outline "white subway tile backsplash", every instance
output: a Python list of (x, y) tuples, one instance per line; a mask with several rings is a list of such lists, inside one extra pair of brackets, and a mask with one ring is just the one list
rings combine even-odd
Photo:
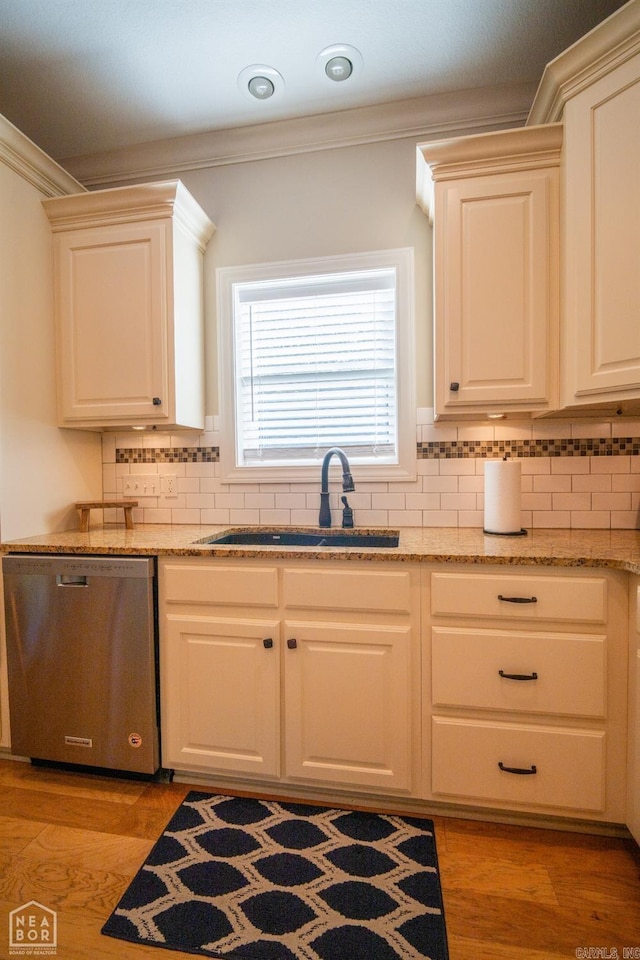
[(262, 525), (288, 525), (291, 521), (291, 512), (287, 510), (278, 510), (274, 509), (260, 509), (260, 518), (259, 523)]
[[(356, 490), (348, 495), (357, 526), (483, 526), (484, 468), (485, 460), (508, 456), (519, 459), (522, 467), (522, 523), (530, 528), (638, 528), (640, 517), (640, 441), (640, 421), (505, 421), (492, 424), (432, 423), (432, 410), (423, 407), (418, 416), (416, 479), (399, 482), (358, 480), (358, 470), (354, 469)], [(133, 514), (137, 523), (267, 524), (317, 526), (319, 508), (319, 482), (231, 483), (222, 481), (218, 459), (220, 433), (215, 429), (199, 434), (130, 433), (103, 436), (103, 494), (107, 499), (122, 496), (124, 476), (176, 476), (178, 496), (143, 498)], [(331, 506), (334, 526), (341, 525), (340, 478), (331, 477)], [(121, 511), (105, 511), (105, 522), (122, 522)]]
[(533, 511), (550, 511), (552, 508), (552, 493), (523, 493), (522, 498), (522, 508)]
[(569, 511), (546, 511), (532, 510), (532, 516), (531, 527), (542, 529), (549, 528), (571, 528), (571, 515)]
[[(423, 478), (422, 488), (424, 492), (435, 493), (454, 493), (458, 491), (460, 482), (462, 478), (457, 475), (446, 475), (444, 476), (436, 476)], [(465, 475), (469, 481), (477, 479), (475, 475)]]
[(565, 510), (574, 511), (587, 511), (591, 509), (592, 503), (592, 495), (589, 493), (552, 493), (552, 506), (553, 510), (561, 511)]
[[(598, 475), (590, 474), (588, 475), (572, 475), (571, 480), (572, 490), (576, 492), (609, 492), (612, 488), (612, 479), (611, 475), (600, 474)], [(638, 478), (635, 483), (639, 483)]]
[(199, 521), (204, 524), (212, 524), (216, 525), (221, 524), (229, 524), (230, 522), (229, 510), (223, 509), (205, 508), (200, 511), (201, 520)]
[(422, 525), (422, 511), (416, 510), (389, 510), (387, 515), (388, 517), (388, 525), (394, 527), (418, 527)]
[(630, 472), (630, 462), (631, 458), (627, 456), (607, 456), (603, 457), (592, 457), (591, 472), (595, 474), (603, 474), (626, 473)]
[(623, 418), (617, 419), (611, 422), (611, 436), (614, 438), (635, 438), (640, 437), (640, 419)]
[(475, 493), (458, 493), (452, 494), (444, 492), (441, 496), (441, 501), (440, 505), (442, 510), (461, 511), (475, 510), (477, 505)]
[(422, 518), (422, 526), (429, 527), (458, 527), (458, 515), (456, 511), (441, 511), (423, 511)]
[(463, 527), (483, 527), (484, 521), (484, 514), (482, 510), (477, 510), (475, 511), (459, 511), (458, 516), (458, 526)]
[(571, 438), (575, 439), (584, 438), (610, 438), (612, 434), (610, 422), (600, 422), (588, 420), (578, 421), (571, 424)]
[(530, 422), (516, 421), (495, 422), (495, 439), (512, 441), (529, 440), (532, 438), (532, 426)]
[(533, 477), (533, 492), (551, 492), (555, 493), (564, 492), (570, 492), (572, 489), (572, 475), (566, 475), (550, 474), (548, 475), (542, 474)]
[(476, 474), (476, 469), (474, 459), (458, 458), (440, 460), (440, 473), (444, 476), (459, 476)]
[(610, 524), (612, 529), (637, 529), (640, 524), (640, 519), (638, 513), (638, 508), (627, 512), (612, 511), (610, 516), (611, 520)]
[(635, 492), (640, 490), (640, 479), (637, 475), (630, 473), (612, 474), (603, 479), (609, 479), (611, 483), (612, 492), (629, 491)]
[(553, 457), (550, 461), (552, 474), (585, 474), (590, 472), (590, 460), (596, 458), (580, 457)]
[(372, 508), (375, 510), (390, 510), (401, 511), (405, 509), (405, 494), (394, 493), (372, 494)]
[(630, 511), (632, 504), (631, 492), (622, 492), (620, 493), (595, 493), (591, 495), (591, 506), (593, 510), (614, 511)]
[(610, 527), (610, 513), (605, 511), (588, 510), (586, 511), (572, 511), (571, 516), (571, 527), (575, 529), (606, 529)]
[(303, 510), (308, 508), (307, 495), (303, 493), (294, 493), (288, 492), (275, 494), (275, 507), (278, 509)]

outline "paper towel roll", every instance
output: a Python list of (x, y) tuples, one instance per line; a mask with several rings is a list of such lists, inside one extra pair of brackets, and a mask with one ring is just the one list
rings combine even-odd
[(506, 534), (518, 534), (522, 532), (521, 504), (521, 464), (519, 460), (486, 460), (484, 466), (484, 529), (485, 533)]

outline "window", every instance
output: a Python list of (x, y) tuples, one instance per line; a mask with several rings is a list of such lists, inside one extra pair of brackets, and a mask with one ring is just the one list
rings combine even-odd
[(302, 479), (315, 475), (325, 451), (333, 445), (344, 449), (353, 465), (367, 467), (366, 476), (405, 478), (413, 474), (415, 457), (415, 407), (412, 370), (412, 252), (407, 249), (360, 255), (222, 269), (218, 270), (219, 319), (221, 338), (224, 438), (221, 455), (225, 479), (270, 478)]

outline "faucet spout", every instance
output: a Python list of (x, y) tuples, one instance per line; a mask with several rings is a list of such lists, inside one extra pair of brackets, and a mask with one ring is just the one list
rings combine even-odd
[(328, 476), (330, 461), (334, 455), (340, 459), (343, 472), (343, 492), (350, 492), (355, 490), (355, 485), (351, 473), (349, 462), (345, 453), (340, 448), (334, 447), (328, 450), (323, 459), (321, 473), (321, 498), (319, 518), (319, 527), (331, 527), (331, 512), (329, 502)]

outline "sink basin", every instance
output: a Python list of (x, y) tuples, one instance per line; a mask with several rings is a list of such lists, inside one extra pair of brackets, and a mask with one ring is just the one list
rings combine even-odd
[(351, 533), (342, 531), (308, 532), (261, 530), (232, 531), (221, 535), (204, 538), (197, 543), (228, 545), (265, 545), (298, 546), (365, 547), (381, 547), (392, 548), (398, 546), (399, 536), (397, 532), (383, 533)]

